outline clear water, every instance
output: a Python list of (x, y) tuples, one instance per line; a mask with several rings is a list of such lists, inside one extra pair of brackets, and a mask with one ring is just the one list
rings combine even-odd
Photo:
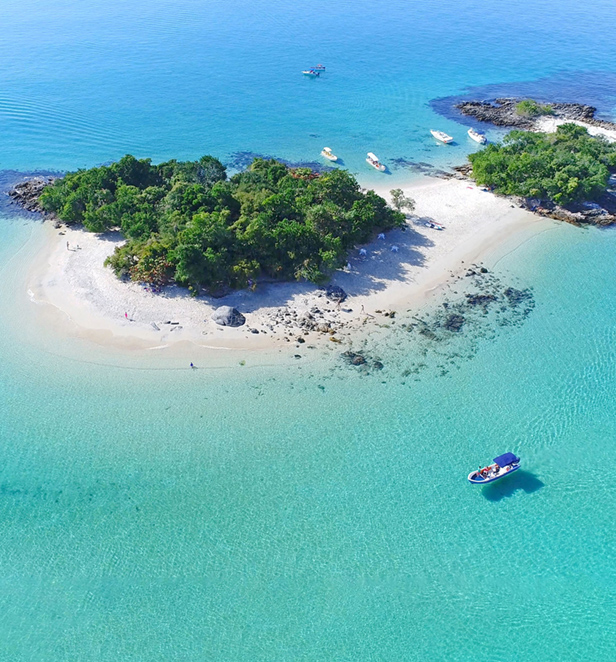
[[(398, 175), (391, 160), (401, 158), (438, 164), (460, 162), (475, 146), (457, 124), (434, 113), (429, 104), (433, 99), (460, 93), (464, 88), (498, 83), (512, 85), (547, 77), (543, 90), (551, 97), (563, 87), (583, 98), (585, 85), (573, 83), (580, 75), (607, 70), (613, 75), (605, 95), (612, 91), (616, 48), (613, 32), (616, 9), (612, 0), (581, 3), (574, 0), (512, 0), (503, 7), (488, 0), (418, 2), (357, 0), (304, 4), (287, 0), (131, 0), (79, 0), (4, 0), (0, 5), (0, 19), (4, 27), (0, 53), (0, 168), (83, 168), (117, 158), (128, 151), (155, 160), (198, 157), (208, 152), (230, 161), (237, 152), (271, 154), (297, 161), (318, 160), (323, 145), (332, 147), (348, 169), (377, 182), (389, 178), (371, 170), (364, 160), (367, 151), (374, 151)], [(438, 146), (429, 134), (429, 128), (441, 128), (457, 138), (456, 146)], [(320, 62), (327, 66), (327, 73), (319, 80), (306, 79), (299, 72)], [(616, 106), (614, 94), (605, 100), (609, 111)]]
[[(368, 376), (343, 366), (335, 355), (257, 366), (191, 371), (150, 357), (111, 359), (100, 350), (63, 343), (23, 324), (29, 319), (24, 274), (45, 234), (33, 220), (2, 215), (0, 225), (0, 309), (2, 313), (0, 403), (0, 659), (9, 661), (224, 660), (610, 660), (616, 653), (615, 491), (610, 470), (616, 434), (614, 329), (616, 233), (561, 226), (530, 241), (498, 264), (500, 278), (533, 288), (536, 306), (524, 323), (476, 340), (470, 357), (466, 330), (446, 350), (457, 357), (445, 377), (430, 369), (416, 379), (405, 377), (401, 353), (415, 351), (412, 343), (382, 350), (385, 370)], [(255, 150), (307, 161), (322, 143), (348, 148), (348, 164), (360, 171), (366, 143), (380, 155), (435, 161), (439, 151), (424, 139), (424, 127), (433, 123), (461, 134), (461, 126), (432, 114), (431, 99), (460, 93), (464, 86), (563, 78), (562, 70), (596, 72), (614, 60), (613, 3), (560, 3), (557, 24), (552, 4), (517, 2), (495, 10), (493, 3), (374, 4), (365, 2), (303, 7), (295, 3), (54, 3), (3, 3), (1, 156), (4, 168), (65, 168), (104, 162), (126, 151), (157, 158)], [(525, 468), (505, 482), (480, 489), (466, 483), (467, 472), (506, 449), (520, 453)], [(321, 81), (304, 81), (297, 71), (321, 60), (333, 71)], [(611, 112), (607, 91), (603, 113)]]

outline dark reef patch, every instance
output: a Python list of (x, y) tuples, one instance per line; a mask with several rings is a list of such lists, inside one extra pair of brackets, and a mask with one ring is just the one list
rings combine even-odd
[(228, 158), (224, 160), (224, 165), (232, 170), (242, 171), (248, 168), (254, 159), (259, 158), (269, 160), (273, 159), (285, 164), (290, 168), (309, 168), (317, 172), (326, 172), (334, 170), (334, 168), (315, 161), (299, 161), (297, 162), (284, 159), (277, 156), (257, 153), (249, 151), (241, 151), (230, 154)]

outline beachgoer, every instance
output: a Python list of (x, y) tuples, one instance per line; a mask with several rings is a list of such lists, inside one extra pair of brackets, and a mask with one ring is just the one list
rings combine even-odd
[(192, 361), (190, 364), (191, 369), (194, 369), (195, 367)]
[(66, 246), (68, 251), (69, 250), (70, 250), (69, 246), (69, 242), (67, 240)]
[(125, 313), (125, 317), (128, 321), (128, 315), (126, 311)]

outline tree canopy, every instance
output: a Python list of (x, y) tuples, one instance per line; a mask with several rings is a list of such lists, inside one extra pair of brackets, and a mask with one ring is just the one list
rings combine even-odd
[(325, 280), (330, 270), (342, 264), (349, 249), (356, 244), (367, 241), (375, 231), (403, 225), (404, 215), (389, 208), (384, 200), (372, 191), (363, 193), (353, 176), (340, 169), (320, 175), (306, 168), (292, 169), (274, 160), (256, 159), (247, 170), (228, 179), (223, 164), (209, 155), (193, 162), (170, 161), (158, 165), (127, 155), (116, 163), (68, 174), (45, 189), (41, 197), (41, 206), (69, 224), (80, 223), (89, 231), (98, 232), (119, 228), (128, 240), (107, 260), (117, 275), (155, 284), (173, 282), (196, 289), (243, 288), (257, 278)]
[(493, 186), (499, 193), (548, 200), (565, 205), (570, 203), (591, 200), (605, 191), (610, 173), (616, 170), (616, 145), (601, 137), (591, 137), (585, 128), (574, 124), (565, 124), (558, 127), (554, 134), (519, 131), (511, 131), (505, 138), (502, 144), (491, 144), (485, 149), (468, 156), (473, 168), (472, 175), (478, 184)]
[(537, 117), (541, 115), (549, 115), (554, 114), (552, 107), (553, 106), (541, 104), (534, 100), (530, 99), (524, 99), (516, 104), (516, 113), (525, 117)]

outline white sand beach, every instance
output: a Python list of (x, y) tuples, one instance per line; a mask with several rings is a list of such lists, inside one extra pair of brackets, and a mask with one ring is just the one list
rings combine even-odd
[[(298, 317), (316, 307), (320, 310), (322, 320), (330, 322), (339, 338), (355, 333), (378, 310), (396, 310), (413, 303), (419, 305), (444, 282), (471, 263), (482, 261), (490, 268), (508, 244), (523, 242), (526, 237), (549, 227), (555, 223), (513, 206), (510, 201), (487, 192), (467, 181), (421, 178), (404, 187), (405, 193), (416, 200), (416, 209), (405, 230), (396, 230), (353, 252), (349, 259), (349, 268), (335, 272), (332, 283), (343, 287), (350, 297), (340, 306), (327, 300), (322, 290), (309, 283), (260, 284), (255, 291), (239, 291), (220, 299), (191, 297), (183, 288), (169, 287), (159, 294), (154, 294), (138, 284), (121, 282), (103, 262), (123, 240), (117, 232), (101, 236), (75, 229), (58, 230), (48, 225), (49, 241), (28, 278), (28, 297), (46, 311), (46, 323), (50, 320), (64, 333), (89, 339), (102, 344), (134, 349), (169, 348), (185, 342), (207, 349), (267, 349), (276, 346), (293, 346), (298, 332), (272, 320), (274, 316)], [(237, 328), (221, 327), (210, 320), (211, 312), (220, 305), (232, 305), (246, 316), (246, 325)], [(317, 342), (331, 334), (310, 330), (304, 342)], [(425, 226), (431, 220), (444, 226), (444, 231)], [(388, 198), (387, 184), (376, 191)]]
[(570, 124), (572, 123), (585, 128), (591, 136), (602, 136), (611, 142), (616, 142), (616, 129), (608, 129), (604, 127), (596, 126), (582, 121), (557, 119), (549, 116), (545, 116), (538, 119), (536, 123), (536, 130), (541, 132), (552, 133), (556, 131), (557, 127), (563, 124)]

